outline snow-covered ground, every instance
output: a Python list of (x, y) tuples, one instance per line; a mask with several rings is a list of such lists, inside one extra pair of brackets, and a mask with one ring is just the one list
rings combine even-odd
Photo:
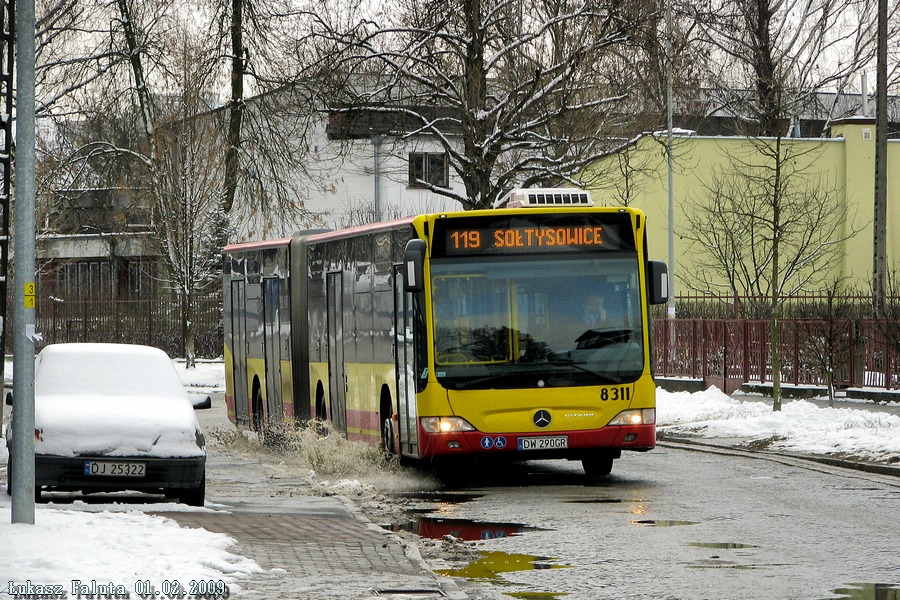
[[(131, 504), (90, 504), (78, 501), (70, 504), (42, 504), (35, 507), (35, 524), (11, 524), (11, 501), (5, 493), (0, 493), (0, 599), (35, 594), (52, 597), (57, 588), (38, 589), (33, 586), (62, 585), (68, 597), (76, 597), (75, 582), (80, 581), (82, 596), (111, 597), (122, 591), (114, 587), (100, 588), (95, 586), (123, 585), (132, 598), (154, 597), (158, 594), (179, 595), (171, 582), (181, 582), (187, 595), (191, 581), (210, 581), (227, 585), (232, 595), (240, 588), (237, 579), (263, 570), (254, 561), (229, 551), (236, 541), (226, 535), (195, 528), (181, 527), (171, 519), (146, 513), (192, 510), (209, 512), (213, 508), (192, 508), (173, 503)], [(188, 392), (209, 393), (224, 390), (224, 371), (222, 361), (199, 362), (196, 369), (186, 370), (183, 361), (173, 361)], [(0, 470), (5, 484), (7, 454), (5, 440), (0, 439)], [(12, 365), (7, 362), (5, 376), (11, 380)], [(4, 407), (4, 418), (9, 419), (9, 407)]]
[(823, 408), (809, 401), (795, 400), (783, 404), (781, 412), (773, 412), (770, 400), (754, 396), (729, 397), (713, 386), (704, 392), (690, 393), (685, 392), (671, 393), (659, 389), (657, 395), (657, 424), (660, 432), (704, 438), (739, 438), (747, 442), (770, 442), (767, 449), (819, 455), (835, 455), (843, 457), (887, 463), (900, 463), (900, 415), (866, 410), (866, 404), (857, 402), (850, 408)]
[[(255, 562), (228, 551), (235, 541), (227, 536), (202, 530), (179, 527), (173, 520), (145, 513), (166, 510), (188, 510), (180, 505), (89, 504), (37, 505), (34, 525), (10, 525), (10, 499), (0, 493), (0, 599), (13, 595), (9, 585), (64, 584), (69, 597), (74, 597), (71, 587), (74, 578), (89, 586), (89, 582), (127, 584), (132, 597), (137, 597), (134, 582), (147, 582), (160, 592), (164, 582), (205, 579), (226, 582), (234, 592), (237, 580), (261, 569)], [(815, 454), (836, 454), (883, 462), (900, 461), (900, 416), (857, 408), (821, 408), (805, 400), (789, 402), (776, 414), (760, 397), (732, 398), (713, 388), (699, 394), (658, 392), (658, 423), (660, 431), (700, 437), (772, 442), (768, 448)], [(224, 390), (224, 373), (221, 361), (201, 362), (196, 369), (186, 370), (182, 362), (174, 361), (183, 381), (190, 392), (210, 393)], [(6, 453), (4, 443), (0, 448), (0, 471), (5, 471)]]

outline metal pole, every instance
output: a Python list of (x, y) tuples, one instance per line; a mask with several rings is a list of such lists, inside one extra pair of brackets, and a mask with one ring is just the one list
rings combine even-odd
[(13, 295), (15, 309), (13, 323), (13, 399), (12, 491), (11, 522), (34, 524), (35, 509), (34, 452), (34, 355), (36, 286), (35, 281), (35, 232), (34, 225), (35, 203), (35, 19), (34, 0), (21, 0), (17, 7), (17, 64), (15, 191), (15, 271)]
[(674, 319), (676, 314), (675, 298), (674, 229), (673, 151), (673, 29), (671, 0), (667, 0), (666, 11), (667, 39), (667, 128), (668, 188), (668, 285), (669, 299), (667, 307), (667, 319)]
[(887, 105), (887, 32), (888, 4), (887, 0), (878, 0), (876, 110), (874, 206), (873, 211), (873, 307), (876, 318), (883, 318), (886, 298), (887, 256), (887, 130), (888, 126)]
[(380, 150), (385, 136), (382, 134), (377, 134), (372, 137), (372, 141), (374, 148), (374, 222), (382, 221), (381, 192), (381, 185), (380, 181), (381, 175), (381, 155)]

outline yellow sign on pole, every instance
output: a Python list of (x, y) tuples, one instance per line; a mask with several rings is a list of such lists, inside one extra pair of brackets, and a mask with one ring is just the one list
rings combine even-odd
[(23, 304), (24, 308), (35, 308), (36, 300), (36, 285), (32, 282), (28, 282), (24, 284), (23, 297)]

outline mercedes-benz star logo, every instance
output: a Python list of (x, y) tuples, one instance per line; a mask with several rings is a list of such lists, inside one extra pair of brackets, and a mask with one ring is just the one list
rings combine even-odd
[(546, 410), (541, 409), (536, 412), (533, 417), (533, 421), (535, 425), (541, 428), (545, 428), (549, 425), (551, 421), (551, 417), (550, 413)]

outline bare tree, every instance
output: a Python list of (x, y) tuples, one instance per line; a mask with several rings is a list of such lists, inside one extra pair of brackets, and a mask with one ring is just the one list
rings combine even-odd
[[(736, 116), (737, 130), (751, 139), (758, 158), (733, 160), (728, 179), (746, 190), (730, 185), (728, 196), (715, 192), (726, 205), (724, 215), (734, 226), (742, 220), (758, 237), (747, 238), (745, 233), (712, 254), (735, 271), (729, 276), (748, 289), (765, 293), (770, 300), (774, 410), (781, 410), (781, 368), (778, 343), (782, 300), (796, 281), (801, 285), (817, 272), (825, 272), (834, 244), (847, 237), (836, 233), (844, 218), (807, 203), (796, 193), (809, 185), (809, 178), (799, 177), (797, 146), (783, 139), (799, 132), (799, 118), (818, 102), (818, 94), (825, 89), (845, 90), (851, 77), (872, 57), (873, 41), (866, 31), (873, 15), (872, 0), (707, 0), (696, 4), (695, 15), (701, 43), (709, 49), (711, 69), (708, 74), (722, 107)], [(796, 224), (819, 225), (819, 231), (805, 233), (796, 229)], [(808, 196), (824, 199), (821, 189), (807, 190)], [(826, 262), (803, 269), (812, 259)], [(709, 203), (703, 221), (716, 221), (708, 212)], [(696, 237), (703, 238), (710, 235), (701, 231)]]
[(258, 218), (265, 214), (274, 219), (294, 221), (303, 216), (302, 200), (289, 178), (290, 173), (304, 173), (307, 154), (305, 150), (315, 120), (319, 115), (313, 93), (307, 87), (309, 80), (305, 75), (310, 64), (317, 61), (308, 48), (299, 47), (296, 40), (304, 38), (302, 12), (291, 0), (205, 0), (211, 10), (210, 47), (214, 50), (213, 61), (226, 63), (229, 97), (219, 116), (225, 136), (225, 159), (222, 181), (224, 211), (229, 214), (238, 203), (243, 216)]
[(220, 132), (213, 121), (196, 116), (208, 108), (209, 83), (213, 74), (195, 61), (199, 49), (191, 45), (190, 38), (182, 32), (178, 37), (181, 44), (181, 60), (172, 82), (172, 88), (178, 91), (177, 100), (155, 129), (154, 146), (157, 152), (151, 182), (159, 187), (151, 194), (153, 215), (151, 223), (162, 246), (169, 273), (169, 283), (176, 291), (181, 301), (183, 336), (185, 340), (185, 356), (189, 367), (194, 367), (194, 297), (219, 282), (222, 247), (227, 239), (228, 223), (221, 200), (219, 181), (224, 159)]
[(840, 366), (849, 365), (858, 340), (854, 332), (858, 318), (862, 316), (859, 303), (853, 302), (853, 295), (840, 279), (835, 279), (825, 288), (823, 299), (817, 302), (809, 303), (802, 307), (802, 313), (791, 315), (795, 320), (802, 362), (817, 370), (825, 380), (828, 392), (830, 406), (834, 407), (836, 372)]
[(729, 293), (768, 298), (775, 410), (780, 410), (780, 361), (778, 345), (782, 300), (804, 290), (818, 289), (828, 280), (842, 256), (842, 244), (856, 233), (845, 206), (836, 200), (838, 193), (828, 176), (814, 167), (820, 149), (793, 143), (782, 138), (754, 139), (746, 156), (730, 156), (724, 167), (714, 174), (701, 193), (690, 200), (685, 210), (688, 225), (683, 235), (701, 251), (696, 255), (698, 262), (689, 285), (704, 291), (720, 286), (727, 287)]
[[(186, 357), (189, 365), (193, 366), (193, 302), (195, 295), (214, 281), (227, 228), (222, 206), (218, 175), (222, 172), (222, 142), (212, 120), (196, 118), (211, 107), (210, 91), (214, 86), (215, 72), (203, 58), (203, 48), (189, 43), (190, 35), (168, 7), (162, 4), (151, 5), (133, 0), (115, 0), (117, 15), (110, 42), (127, 60), (128, 70), (118, 76), (130, 75), (131, 82), (121, 88), (124, 93), (108, 103), (122, 103), (125, 115), (134, 115), (126, 136), (103, 135), (99, 132), (72, 154), (80, 160), (69, 163), (80, 167), (74, 178), (108, 180), (112, 175), (124, 181), (150, 211), (150, 220), (167, 267), (166, 282), (180, 298)], [(150, 77), (168, 94), (153, 93)]]
[(697, 41), (709, 56), (707, 77), (720, 109), (729, 111), (743, 124), (738, 131), (747, 135), (767, 137), (788, 136), (804, 112), (820, 107), (817, 95), (823, 91), (844, 93), (861, 70), (874, 57), (874, 0), (704, 0), (694, 3), (693, 15), (696, 21)]
[(634, 38), (653, 10), (652, 3), (634, 3), (625, 8), (620, 2), (535, 0), (516, 2), (509, 0), (403, 0), (382, 11), (380, 18), (359, 20), (350, 30), (341, 30), (321, 14), (311, 14), (314, 43), (337, 51), (321, 64), (324, 70), (339, 77), (329, 108), (350, 120), (374, 114), (388, 115), (406, 126), (400, 135), (410, 138), (426, 133), (438, 140), (449, 158), (450, 165), (464, 183), (465, 194), (458, 194), (424, 180), (419, 183), (436, 194), (452, 197), (466, 208), (488, 207), (510, 187), (567, 182), (577, 184), (577, 172), (619, 145), (617, 134), (630, 122), (626, 103), (632, 81), (617, 66), (625, 63), (637, 52)]

